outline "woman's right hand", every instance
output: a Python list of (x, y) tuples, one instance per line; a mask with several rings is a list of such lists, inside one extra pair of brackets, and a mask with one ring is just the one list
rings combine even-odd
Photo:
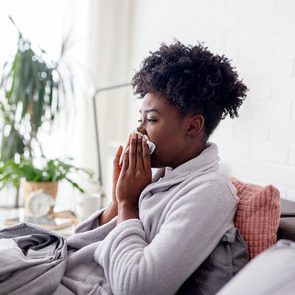
[(102, 225), (108, 222), (118, 215), (118, 205), (116, 197), (116, 190), (118, 179), (120, 175), (121, 170), (120, 161), (121, 156), (123, 152), (123, 147), (120, 145), (116, 153), (115, 157), (113, 161), (113, 181), (112, 194), (112, 198), (111, 202), (102, 214), (100, 215), (99, 220), (99, 224)]
[(123, 147), (120, 145), (116, 153), (115, 157), (113, 161), (113, 179), (112, 196), (112, 203), (117, 206), (116, 191), (117, 184), (120, 174), (121, 170), (120, 159), (123, 151)]

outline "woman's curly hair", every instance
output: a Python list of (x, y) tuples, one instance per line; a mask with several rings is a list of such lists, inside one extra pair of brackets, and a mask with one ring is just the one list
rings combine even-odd
[(169, 102), (177, 107), (183, 114), (194, 113), (203, 114), (205, 121), (205, 130), (208, 137), (218, 125), (221, 119), (224, 119), (228, 114), (231, 118), (238, 117), (238, 110), (246, 96), (247, 88), (239, 78), (237, 73), (234, 68), (230, 65), (230, 60), (224, 56), (214, 55), (205, 47), (200, 43), (195, 46), (186, 46), (177, 41), (170, 45), (162, 44), (159, 50), (150, 53), (151, 55), (144, 59), (140, 70), (136, 72), (132, 80), (134, 92), (142, 98), (149, 92), (158, 94), (165, 97)]

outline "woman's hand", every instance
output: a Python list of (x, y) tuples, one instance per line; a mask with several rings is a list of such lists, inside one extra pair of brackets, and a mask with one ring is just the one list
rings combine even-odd
[(120, 174), (121, 168), (120, 163), (120, 159), (123, 151), (123, 147), (120, 145), (116, 153), (115, 157), (113, 161), (113, 179), (112, 196), (112, 203), (116, 205), (117, 207), (116, 190), (117, 184)]
[(112, 194), (112, 198), (111, 202), (107, 208), (99, 218), (99, 224), (101, 225), (106, 223), (118, 215), (118, 205), (116, 197), (116, 188), (121, 169), (120, 164), (120, 158), (122, 154), (123, 150), (123, 146), (119, 146), (114, 159), (113, 162), (113, 181)]
[(138, 200), (141, 192), (147, 185), (151, 183), (152, 174), (151, 170), (150, 157), (147, 143), (145, 138), (140, 134), (134, 133), (129, 141), (129, 145), (124, 153), (123, 158), (123, 162), (120, 174), (117, 183), (116, 192), (116, 196), (118, 204), (118, 222), (132, 218), (138, 218)]

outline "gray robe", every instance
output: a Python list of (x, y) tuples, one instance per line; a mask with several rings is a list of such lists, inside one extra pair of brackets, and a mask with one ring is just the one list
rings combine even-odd
[[(238, 200), (236, 196), (236, 190), (228, 178), (218, 172), (218, 153), (216, 144), (209, 144), (207, 148), (197, 157), (187, 162), (173, 170), (167, 169), (155, 175), (152, 183), (145, 188), (141, 194), (139, 201), (139, 219), (131, 219), (116, 225), (116, 218), (104, 225), (96, 227), (100, 211), (93, 215), (76, 229), (76, 233), (68, 239), (69, 245), (77, 250), (68, 259), (68, 266), (62, 282), (63, 287), (75, 293), (86, 294), (86, 285), (90, 293), (96, 294), (149, 295), (169, 295), (179, 293), (188, 294), (189, 290), (194, 290), (194, 294), (214, 294), (248, 261), (247, 246), (234, 227), (233, 220)], [(86, 257), (87, 251), (93, 255), (96, 265)], [(88, 267), (92, 269), (87, 273), (83, 270)], [(89, 282), (93, 282), (91, 290)], [(189, 277), (189, 283), (185, 283)]]
[(218, 156), (216, 144), (209, 144), (205, 150), (197, 157), (172, 170), (168, 169), (155, 175), (153, 182), (144, 189), (139, 198), (139, 219), (131, 219), (117, 224), (116, 218), (99, 227), (98, 217), (104, 210), (97, 212), (76, 228), (75, 234), (68, 238), (68, 253), (66, 269), (54, 294), (89, 294), (154, 295), (189, 294), (190, 290), (194, 290), (192, 294), (213, 294), (235, 274), (245, 262), (246, 245), (240, 238), (238, 232), (234, 227), (233, 220), (238, 200), (236, 196), (236, 191), (230, 180), (218, 172)]

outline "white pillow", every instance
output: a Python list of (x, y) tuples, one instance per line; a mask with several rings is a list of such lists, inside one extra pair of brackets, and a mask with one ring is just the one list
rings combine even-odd
[(252, 260), (232, 279), (216, 294), (218, 295), (265, 295), (282, 295), (295, 294), (295, 242), (284, 240), (279, 240), (275, 245), (258, 255)]

